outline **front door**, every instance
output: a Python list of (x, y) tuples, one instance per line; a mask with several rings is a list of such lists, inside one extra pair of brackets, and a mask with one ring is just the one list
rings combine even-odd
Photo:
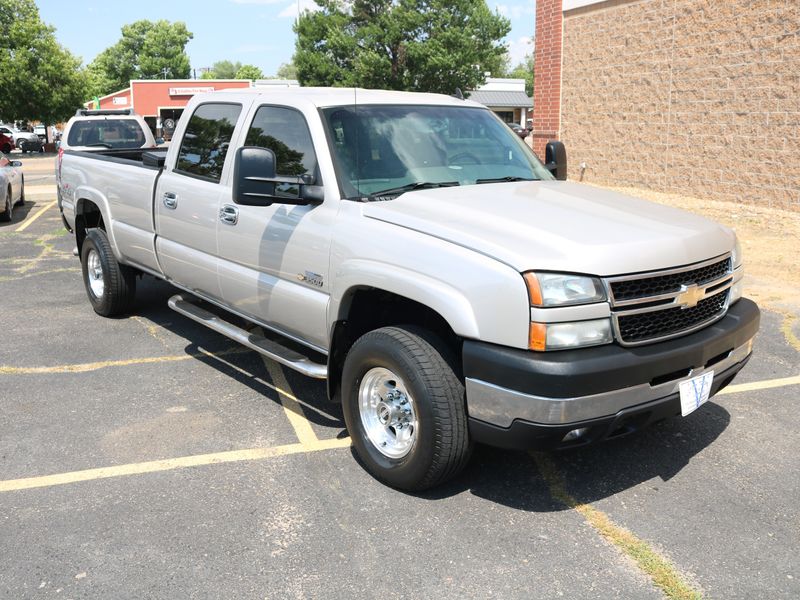
[(222, 300), (217, 273), (219, 260), (217, 256), (217, 230), (219, 206), (222, 198), (230, 198), (230, 188), (221, 184), (233, 158), (227, 153), (242, 108), (240, 104), (222, 103), (206, 103), (198, 106), (186, 127), (175, 162), (161, 174), (156, 190), (155, 207), (158, 234), (156, 246), (162, 271), (170, 280), (199, 294), (218, 300)]
[[(327, 348), (327, 308), (330, 286), (328, 271), (332, 221), (335, 215), (335, 203), (326, 203), (316, 206), (297, 206), (275, 203), (269, 206), (250, 206), (234, 204), (230, 191), (220, 207), (221, 211), (236, 212), (236, 219), (221, 220), (218, 230), (220, 284), (225, 301), (236, 310), (272, 327), (282, 333), (319, 349)], [(243, 145), (269, 148), (275, 153), (277, 176), (295, 176), (308, 175), (321, 185), (315, 150), (306, 120), (302, 113), (292, 108), (264, 105), (254, 109)]]

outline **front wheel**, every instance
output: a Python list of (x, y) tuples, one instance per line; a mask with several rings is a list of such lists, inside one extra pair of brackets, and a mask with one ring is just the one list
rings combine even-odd
[(410, 326), (406, 327), (386, 327), (367, 333), (357, 340), (348, 353), (343, 370), (342, 397), (344, 415), (356, 452), (368, 471), (378, 479), (398, 489), (419, 491), (436, 486), (457, 475), (468, 461), (470, 450), (465, 404), (464, 387), (445, 357), (447, 352), (443, 345), (425, 330)]
[(23, 206), (25, 203), (25, 196), (24, 177), (21, 181), (21, 186), (20, 197), (16, 204), (18, 206)]
[(12, 195), (12, 191), (10, 187), (7, 190), (4, 208), (3, 212), (0, 212), (0, 222), (9, 222), (12, 220), (13, 208)]
[(112, 316), (124, 313), (129, 309), (135, 296), (136, 282), (135, 271), (127, 266), (119, 264), (114, 255), (105, 232), (100, 229), (89, 229), (84, 240), (81, 251), (81, 261), (83, 278), (88, 297), (95, 312), (103, 316)]

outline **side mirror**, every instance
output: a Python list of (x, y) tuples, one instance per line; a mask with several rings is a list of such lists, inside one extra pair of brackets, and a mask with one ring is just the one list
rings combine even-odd
[(276, 172), (276, 161), (274, 151), (265, 148), (248, 146), (237, 149), (234, 161), (233, 184), (233, 200), (238, 204), (260, 206), (268, 206), (274, 204), (301, 205), (318, 204), (324, 200), (323, 187), (314, 185), (313, 177), (307, 175), (296, 177), (277, 177)]
[(10, 162), (10, 166), (15, 167), (22, 167), (23, 165), (24, 164), (20, 161), (16, 160)]
[(567, 180), (567, 156), (565, 147), (562, 142), (553, 140), (547, 143), (545, 154), (545, 167), (554, 175), (557, 180)]

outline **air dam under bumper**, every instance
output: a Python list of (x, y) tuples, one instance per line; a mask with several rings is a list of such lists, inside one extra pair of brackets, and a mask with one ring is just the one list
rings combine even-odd
[[(748, 361), (761, 315), (755, 303), (743, 298), (732, 306), (723, 319), (695, 333), (664, 342), (632, 348), (610, 345), (574, 350), (538, 353), (471, 341), (464, 342), (463, 361), (471, 437), (476, 441), (500, 447), (521, 449), (571, 447), (632, 433), (653, 422), (680, 414), (679, 383), (710, 370), (714, 371), (712, 395), (728, 384)], [(580, 436), (564, 442), (565, 435), (576, 429), (585, 429)]]

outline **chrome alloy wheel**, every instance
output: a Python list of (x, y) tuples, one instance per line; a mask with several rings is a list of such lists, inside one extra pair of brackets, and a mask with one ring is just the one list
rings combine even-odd
[(98, 252), (93, 248), (89, 250), (87, 257), (87, 270), (90, 288), (95, 297), (99, 299), (103, 297), (104, 289), (104, 284), (103, 271)]
[(413, 448), (417, 435), (417, 421), (414, 401), (401, 378), (388, 369), (377, 367), (369, 370), (364, 376), (360, 384), (358, 397), (361, 422), (370, 441), (382, 454), (392, 459), (404, 458)]

